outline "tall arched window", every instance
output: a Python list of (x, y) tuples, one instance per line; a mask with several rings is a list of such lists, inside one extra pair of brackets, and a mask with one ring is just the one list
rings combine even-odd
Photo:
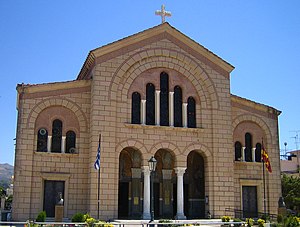
[(66, 153), (73, 153), (76, 151), (74, 150), (76, 146), (76, 135), (74, 131), (68, 131), (66, 134)]
[(146, 86), (146, 124), (149, 125), (155, 125), (155, 87), (152, 83), (148, 83)]
[(256, 144), (255, 155), (255, 162), (261, 162), (261, 151), (262, 147), (260, 143), (258, 143)]
[(235, 161), (241, 161), (242, 153), (242, 144), (238, 141), (236, 142), (235, 143)]
[(53, 121), (52, 128), (52, 137), (51, 148), (51, 152), (61, 153), (59, 152), (61, 152), (62, 134), (62, 121), (61, 121), (57, 119)]
[(160, 75), (160, 125), (165, 126), (169, 126), (169, 77), (167, 73), (163, 72)]
[(182, 91), (181, 87), (177, 85), (177, 86), (174, 87), (174, 126), (177, 127), (182, 127)]
[(250, 162), (252, 161), (252, 135), (250, 133), (246, 133), (245, 136), (245, 161)]
[(187, 123), (189, 128), (196, 128), (196, 108), (195, 99), (193, 97), (189, 97), (188, 99), (187, 112)]
[(134, 124), (140, 124), (141, 122), (141, 95), (137, 92), (133, 92), (132, 95), (132, 104), (131, 123)]
[(44, 128), (42, 128), (38, 130), (37, 141), (37, 151), (42, 152), (47, 152), (47, 148), (48, 136), (48, 131)]

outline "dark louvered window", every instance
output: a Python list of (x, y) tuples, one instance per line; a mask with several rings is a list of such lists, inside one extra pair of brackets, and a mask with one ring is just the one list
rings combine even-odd
[(165, 126), (169, 126), (169, 77), (167, 73), (163, 72), (160, 75), (160, 125)]
[(235, 144), (235, 161), (241, 161), (242, 153), (242, 147), (241, 143), (237, 141)]
[(187, 121), (188, 121), (187, 123), (189, 128), (196, 128), (196, 106), (195, 99), (193, 97), (189, 97), (188, 99), (187, 112)]
[(152, 83), (148, 83), (146, 86), (146, 124), (149, 125), (155, 125), (155, 87)]
[(52, 135), (51, 152), (61, 153), (62, 135), (62, 121), (61, 121), (57, 119), (53, 121), (52, 128)]
[(132, 95), (132, 105), (131, 122), (133, 124), (140, 124), (141, 122), (141, 95), (137, 92), (133, 92)]
[(262, 147), (260, 143), (258, 143), (256, 144), (255, 155), (255, 162), (261, 162), (261, 151)]
[(182, 90), (180, 86), (175, 86), (174, 89), (174, 126), (177, 127), (182, 127)]
[(69, 153), (74, 153), (76, 152), (75, 148), (76, 144), (76, 135), (74, 131), (68, 131), (66, 134), (66, 151), (64, 152)]
[(47, 152), (47, 148), (48, 136), (48, 131), (44, 128), (42, 128), (38, 130), (37, 141), (37, 151), (42, 152)]
[(251, 162), (252, 160), (252, 135), (250, 133), (246, 133), (245, 136), (245, 161), (247, 162)]

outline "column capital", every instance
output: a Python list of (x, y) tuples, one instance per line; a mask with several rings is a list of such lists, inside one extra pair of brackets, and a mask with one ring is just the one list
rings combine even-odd
[(178, 176), (183, 176), (184, 172), (185, 174), (186, 168), (187, 167), (178, 167), (174, 168), (175, 172), (177, 175)]
[(143, 166), (142, 169), (142, 173), (143, 171), (144, 175), (149, 175), (150, 177), (150, 171), (149, 166)]

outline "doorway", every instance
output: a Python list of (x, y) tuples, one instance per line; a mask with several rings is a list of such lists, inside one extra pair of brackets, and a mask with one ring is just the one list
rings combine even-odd
[(64, 199), (65, 182), (63, 181), (59, 181), (45, 180), (44, 183), (44, 192), (43, 209), (46, 213), (47, 217), (54, 217), (55, 215), (55, 206), (61, 198)]

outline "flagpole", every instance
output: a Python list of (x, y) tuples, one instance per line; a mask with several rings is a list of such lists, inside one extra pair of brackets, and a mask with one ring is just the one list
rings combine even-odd
[[(264, 214), (265, 218), (264, 218), (266, 222), (266, 189), (265, 174), (265, 162), (263, 156), (262, 157), (262, 161), (263, 169), (262, 167), (263, 175), (263, 198)], [(265, 152), (263, 151), (265, 148), (264, 149), (263, 137), (262, 139), (262, 152)]]
[(266, 222), (266, 190), (265, 186), (266, 188), (265, 175), (265, 167), (264, 160), (262, 160), (263, 170), (263, 199), (264, 211), (264, 215), (265, 217), (264, 218)]
[[(99, 221), (99, 217), (100, 203), (100, 167), (99, 165), (98, 174), (98, 193), (97, 197), (98, 201), (97, 208), (97, 218)], [(101, 140), (101, 134), (99, 134), (99, 142), (98, 146), (100, 146)], [(99, 161), (100, 163), (100, 160)]]

